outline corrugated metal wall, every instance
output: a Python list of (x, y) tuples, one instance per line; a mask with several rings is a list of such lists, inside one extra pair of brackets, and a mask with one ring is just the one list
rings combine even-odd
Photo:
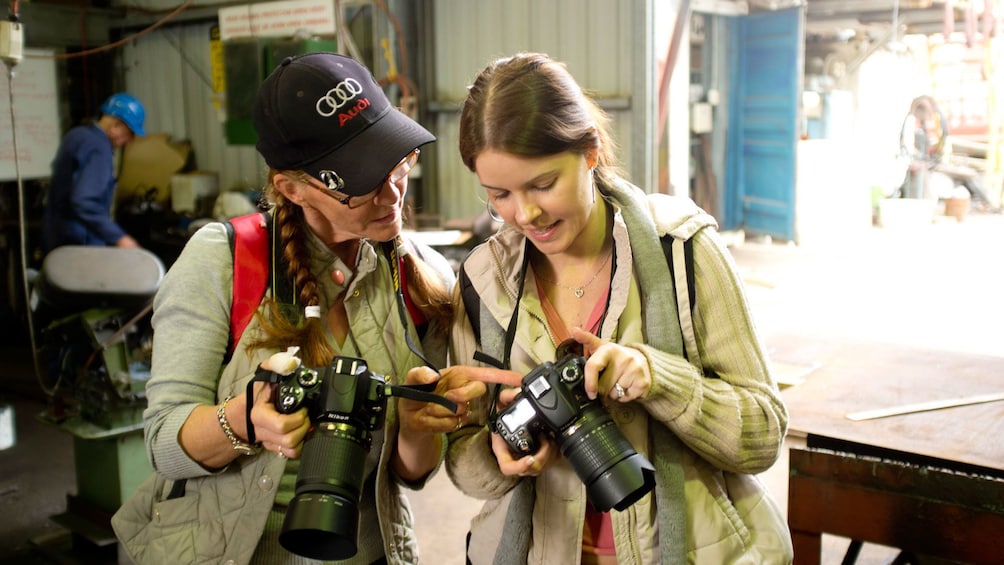
[[(434, 147), (424, 153), (423, 212), (437, 213), (442, 220), (474, 217), (483, 210), (476, 178), (461, 164), (456, 151), (458, 110), (469, 82), (490, 59), (523, 50), (543, 51), (566, 63), (577, 79), (614, 118), (614, 135), (630, 179), (649, 190), (654, 187), (656, 138), (655, 64), (652, 44), (653, 0), (426, 0), (419, 15), (416, 55), (421, 61), (413, 77), (422, 93), (423, 121), (439, 138)], [(224, 135), (223, 114), (214, 105), (209, 33), (214, 21), (206, 20), (160, 28), (131, 42), (123, 52), (127, 88), (143, 100), (148, 110), (148, 131), (169, 133), (173, 139), (190, 141), (198, 169), (219, 173), (221, 190), (250, 190), (261, 188), (266, 167), (252, 146), (228, 146)]]
[(594, 95), (614, 119), (614, 136), (620, 146), (624, 166), (638, 184), (651, 184), (652, 172), (654, 89), (649, 0), (510, 0), (504, 1), (434, 0), (431, 29), (427, 26), (427, 33), (434, 33), (431, 70), (432, 87), (425, 90), (432, 99), (427, 106), (435, 113), (433, 125), (437, 134), (435, 173), (432, 178), (438, 194), (435, 204), (443, 218), (452, 219), (475, 216), (483, 211), (482, 192), (475, 176), (460, 162), (457, 150), (459, 107), (473, 78), (491, 59), (521, 51), (539, 51), (565, 62), (579, 83)]
[(224, 136), (223, 114), (214, 104), (210, 50), (210, 29), (216, 22), (203, 22), (165, 28), (143, 36), (127, 45), (123, 55), (127, 88), (143, 101), (147, 111), (147, 131), (168, 133), (174, 141), (190, 141), (197, 169), (219, 173), (220, 190), (261, 189), (266, 168), (253, 146), (228, 145)]

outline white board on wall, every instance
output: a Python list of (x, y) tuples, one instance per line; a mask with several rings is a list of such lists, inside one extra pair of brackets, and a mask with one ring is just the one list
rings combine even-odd
[[(55, 59), (53, 50), (24, 49), (24, 59), (14, 67), (13, 81), (9, 78), (7, 65), (0, 65), (0, 181), (16, 180), (18, 169), (22, 179), (42, 178), (51, 175), (50, 164), (58, 148), (60, 133), (58, 118), (58, 102)], [(13, 82), (14, 126), (16, 130), (18, 162), (14, 161), (14, 141), (10, 110), (11, 92), (9, 85)]]

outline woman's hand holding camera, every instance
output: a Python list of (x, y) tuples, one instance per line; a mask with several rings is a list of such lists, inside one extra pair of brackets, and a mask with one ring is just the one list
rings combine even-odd
[[(255, 428), (255, 437), (266, 450), (274, 452), (284, 458), (300, 458), (303, 441), (310, 426), (306, 408), (302, 408), (291, 414), (282, 414), (276, 410), (274, 401), (277, 385), (258, 382), (253, 385), (254, 405), (251, 409), (250, 418)], [(282, 352), (275, 353), (261, 363), (261, 368), (282, 375), (287, 375), (300, 366), (300, 358), (296, 357), (299, 347), (293, 346)]]
[(444, 370), (441, 375), (427, 367), (418, 367), (410, 369), (405, 378), (405, 385), (436, 383), (435, 392), (457, 405), (455, 412), (435, 403), (412, 400), (402, 397), (397, 400), (397, 409), (399, 425), (397, 451), (397, 456), (394, 461), (395, 469), (399, 476), (407, 480), (418, 480), (434, 468), (438, 461), (440, 434), (456, 430), (469, 420), (470, 400), (484, 394), (485, 385), (464, 377), (462, 373)]
[[(512, 403), (515, 397), (521, 390), (523, 375), (513, 371), (492, 368), (456, 365), (443, 370), (443, 378), (437, 391), (459, 404), (469, 406), (469, 401), (487, 393), (489, 383), (508, 386), (499, 392), (499, 411)], [(508, 444), (499, 434), (493, 431), (491, 435), (491, 446), (503, 474), (515, 476), (538, 476), (560, 456), (560, 451), (554, 442), (541, 433), (538, 438), (540, 448), (533, 453), (523, 456), (514, 456)], [(484, 425), (481, 421), (470, 422), (471, 414), (466, 413), (461, 409), (456, 417), (455, 429), (459, 429), (467, 424)], [(430, 405), (429, 409), (437, 408)]]
[(251, 421), (254, 426), (256, 438), (266, 450), (276, 453), (282, 457), (295, 459), (300, 457), (304, 439), (310, 426), (307, 410), (304, 406), (292, 414), (282, 414), (276, 410), (273, 399), (277, 385), (265, 383), (254, 383), (254, 404), (251, 410)]
[(469, 401), (483, 394), (484, 385), (476, 382), (470, 382), (456, 374), (451, 375), (449, 369), (442, 370), (442, 377), (428, 367), (417, 367), (409, 370), (405, 380), (405, 385), (436, 383), (435, 393), (451, 401), (458, 406), (455, 412), (435, 403), (418, 401), (401, 398), (397, 401), (401, 433), (406, 434), (411, 432), (424, 433), (446, 433), (458, 428), (468, 417), (470, 406)]
[(438, 380), (435, 372), (426, 367), (418, 367), (410, 370), (406, 379), (406, 384), (420, 384), (436, 382), (435, 392), (456, 404), (457, 410), (452, 412), (437, 404), (409, 400), (401, 398), (398, 405), (402, 429), (406, 428), (415, 431), (442, 433), (454, 431), (466, 425), (479, 422), (472, 422), (471, 401), (483, 396), (487, 391), (486, 383), (515, 381), (518, 385), (520, 376), (515, 372), (469, 366), (451, 366), (442, 370)]
[[(514, 457), (513, 452), (503, 437), (494, 431), (491, 435), (492, 449), (498, 462), (500, 471), (505, 475), (528, 476), (538, 476), (560, 456), (557, 445), (544, 434), (538, 434), (537, 439), (540, 446), (537, 452), (520, 457)], [(511, 388), (500, 391), (499, 396), (499, 411), (512, 403), (516, 395), (520, 392), (520, 388)]]
[(633, 348), (605, 341), (585, 330), (574, 328), (571, 333), (573, 338), (584, 346), (585, 350), (592, 351), (585, 365), (584, 388), (588, 397), (595, 400), (598, 392), (620, 402), (628, 402), (645, 396), (653, 384), (647, 359), (641, 352)]

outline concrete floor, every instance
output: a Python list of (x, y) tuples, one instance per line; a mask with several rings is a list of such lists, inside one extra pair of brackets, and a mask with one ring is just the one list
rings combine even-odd
[[(1004, 349), (1000, 344), (1000, 325), (1004, 315), (1000, 251), (995, 246), (1004, 242), (1004, 216), (971, 213), (962, 223), (940, 216), (931, 224), (869, 227), (813, 233), (799, 246), (731, 239), (730, 247), (745, 281), (752, 308), (778, 377), (784, 380), (812, 379), (812, 369), (825, 362), (835, 343), (887, 343), (990, 356), (1001, 361), (992, 370), (1004, 369)], [(55, 555), (66, 540), (65, 531), (48, 518), (65, 510), (66, 496), (76, 490), (71, 436), (37, 421), (34, 415), (44, 409), (21, 348), (0, 356), (0, 415), (5, 403), (16, 413), (16, 445), (0, 452), (0, 562), (45, 563), (40, 547)], [(464, 564), (464, 537), (469, 519), (481, 504), (458, 493), (442, 472), (424, 490), (411, 495), (424, 562), (436, 564)], [(787, 454), (761, 477), (784, 508), (787, 501)], [(889, 564), (899, 552), (891, 548), (866, 544), (856, 562), (863, 565)], [(840, 564), (850, 540), (824, 535), (823, 564)], [(96, 562), (63, 553), (49, 561), (55, 563)]]

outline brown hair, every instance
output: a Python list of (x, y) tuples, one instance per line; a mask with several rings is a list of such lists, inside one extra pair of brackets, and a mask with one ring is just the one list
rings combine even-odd
[[(326, 337), (327, 321), (323, 318), (305, 318), (302, 314), (302, 307), (320, 305), (317, 281), (310, 270), (310, 260), (302, 209), (288, 200), (270, 183), (266, 190), (265, 199), (274, 212), (274, 221), (283, 255), (288, 266), (287, 275), (296, 294), (294, 298), (300, 307), (296, 312), (290, 312), (271, 297), (266, 299), (266, 313), (255, 312), (265, 336), (251, 342), (251, 347), (283, 350), (290, 346), (300, 346), (299, 356), (307, 367), (326, 366), (337, 353), (331, 346)], [(450, 293), (442, 283), (438, 273), (412, 252), (404, 256), (403, 276), (407, 279), (409, 296), (414, 304), (430, 322), (430, 327), (445, 333), (452, 323), (453, 312)], [(272, 178), (280, 171), (269, 170), (268, 179)]]
[(486, 149), (493, 149), (525, 157), (549, 156), (569, 151), (582, 155), (592, 150), (598, 150), (598, 161), (593, 173), (600, 187), (608, 186), (623, 173), (615, 156), (616, 147), (608, 130), (610, 118), (580, 87), (563, 64), (542, 53), (520, 53), (495, 60), (480, 72), (471, 86), (461, 112), (459, 138), (459, 150), (464, 163), (473, 173), (477, 156)]

